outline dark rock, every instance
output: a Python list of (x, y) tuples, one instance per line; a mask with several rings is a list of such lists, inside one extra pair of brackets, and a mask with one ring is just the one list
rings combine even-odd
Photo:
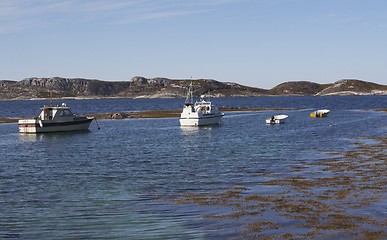
[(123, 119), (128, 117), (129, 116), (125, 113), (115, 113), (111, 115), (111, 118), (114, 119)]

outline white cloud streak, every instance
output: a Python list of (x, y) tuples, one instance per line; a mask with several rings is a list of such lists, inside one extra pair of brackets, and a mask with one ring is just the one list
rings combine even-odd
[(94, 19), (94, 20), (107, 18), (106, 24), (125, 24), (147, 20), (169, 18), (202, 13), (208, 10), (209, 7), (234, 2), (237, 0), (194, 0), (190, 1), (170, 0), (95, 0), (91, 1), (83, 0), (68, 0), (64, 1), (60, 0), (0, 0), (0, 33), (18, 32), (24, 29), (32, 29), (39, 25), (49, 25), (48, 20), (61, 21), (72, 20), (75, 18), (81, 22), (87, 19)]

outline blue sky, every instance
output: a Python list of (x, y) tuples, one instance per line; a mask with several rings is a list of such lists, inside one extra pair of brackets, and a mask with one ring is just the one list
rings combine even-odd
[(344, 78), (359, 79), (387, 85), (387, 1), (383, 0), (65, 0), (0, 0), (0, 79), (19, 80), (29, 77), (78, 77), (105, 80), (130, 80), (133, 76), (162, 77), (177, 79), (188, 79), (209, 78), (224, 82), (235, 82), (245, 85), (269, 89), (283, 82), (303, 80), (321, 83), (331, 83)]

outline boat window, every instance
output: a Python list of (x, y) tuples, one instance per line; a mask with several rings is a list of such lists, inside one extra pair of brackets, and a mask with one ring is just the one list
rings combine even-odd
[(60, 116), (69, 116), (73, 115), (71, 111), (67, 109), (63, 110), (60, 114)]

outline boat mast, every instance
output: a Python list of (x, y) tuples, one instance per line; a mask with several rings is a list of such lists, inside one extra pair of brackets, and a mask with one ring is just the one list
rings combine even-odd
[(193, 100), (192, 85), (192, 81), (191, 81), (187, 94), (185, 102), (185, 105), (191, 105), (193, 104)]
[(51, 108), (52, 104), (52, 91), (48, 92), (50, 93), (49, 96), (50, 96), (49, 98), (50, 102), (49, 100), (50, 105), (49, 105)]

